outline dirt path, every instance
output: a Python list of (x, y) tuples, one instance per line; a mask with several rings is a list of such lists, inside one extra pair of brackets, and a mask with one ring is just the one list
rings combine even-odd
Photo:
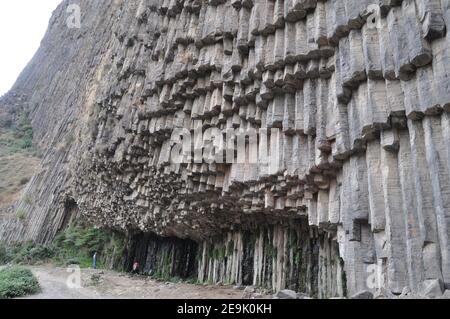
[(81, 270), (81, 288), (69, 288), (67, 282), (71, 275), (66, 269), (49, 266), (31, 267), (31, 269), (39, 280), (42, 290), (39, 294), (27, 297), (27, 299), (241, 299), (243, 294), (242, 290), (235, 289), (231, 287), (194, 285), (182, 283), (165, 283), (156, 281), (143, 277), (130, 277), (129, 275), (109, 271), (105, 271), (86, 269)]

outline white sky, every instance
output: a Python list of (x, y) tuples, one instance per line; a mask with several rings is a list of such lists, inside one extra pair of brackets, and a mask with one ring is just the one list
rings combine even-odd
[(0, 96), (7, 92), (12, 86), (20, 73), (31, 59), (38, 48), (47, 28), (52, 12), (62, 0), (0, 0)]

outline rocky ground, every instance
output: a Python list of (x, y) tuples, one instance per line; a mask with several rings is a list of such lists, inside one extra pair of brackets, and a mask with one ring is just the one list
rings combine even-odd
[(82, 287), (78, 289), (72, 289), (68, 287), (67, 282), (71, 274), (64, 268), (57, 268), (50, 266), (31, 267), (38, 278), (42, 289), (41, 293), (25, 298), (32, 299), (240, 299), (247, 293), (243, 290), (227, 286), (217, 286), (196, 285), (184, 283), (170, 283), (156, 281), (145, 277), (134, 277), (126, 274), (109, 271), (105, 271), (86, 269), (81, 270)]
[[(22, 299), (273, 299), (312, 299), (303, 294), (288, 290), (283, 290), (272, 296), (268, 292), (259, 290), (253, 287), (237, 287), (217, 285), (199, 285), (184, 283), (161, 282), (142, 276), (132, 276), (128, 274), (110, 271), (87, 269), (81, 270), (81, 288), (70, 288), (66, 282), (70, 281), (71, 275), (66, 268), (60, 268), (49, 265), (30, 267), (38, 279), (41, 287), (41, 292), (35, 295), (25, 297)], [(368, 292), (361, 293), (351, 297), (350, 299), (435, 299), (450, 299), (450, 290), (446, 290), (443, 295), (435, 296), (414, 295), (407, 291), (398, 296), (381, 292), (374, 295)], [(336, 299), (347, 299), (345, 298), (332, 298)]]

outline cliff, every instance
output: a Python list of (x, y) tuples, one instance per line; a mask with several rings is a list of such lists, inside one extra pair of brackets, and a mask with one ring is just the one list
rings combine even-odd
[[(147, 272), (196, 277), (201, 281), (262, 285), (278, 290), (286, 287), (320, 297), (351, 295), (366, 290), (399, 294), (408, 289), (419, 292), (435, 282), (442, 290), (450, 287), (450, 36), (446, 30), (450, 23), (450, 0), (261, 0), (129, 0), (81, 1), (81, 29), (66, 27), (68, 1), (64, 1), (55, 12), (42, 45), (13, 88), (13, 93), (25, 98), (33, 126), (35, 143), (45, 152), (41, 165), (25, 191), (34, 201), (21, 201), (16, 205), (27, 212), (26, 222), (10, 219), (0, 220), (0, 238), (6, 241), (29, 240), (48, 242), (73, 219), (85, 219), (96, 225), (125, 232), (131, 240), (130, 259), (139, 259)], [(182, 160), (174, 161), (180, 136), (191, 142), (181, 153)], [(216, 155), (228, 152), (233, 160), (218, 161)], [(229, 131), (235, 132), (234, 138), (226, 140)], [(260, 161), (267, 149), (268, 161)]]

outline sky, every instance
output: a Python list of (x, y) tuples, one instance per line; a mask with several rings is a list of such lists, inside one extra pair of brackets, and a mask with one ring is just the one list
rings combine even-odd
[(38, 48), (47, 28), (52, 12), (62, 0), (0, 0), (0, 97), (10, 89), (21, 72), (34, 55)]

